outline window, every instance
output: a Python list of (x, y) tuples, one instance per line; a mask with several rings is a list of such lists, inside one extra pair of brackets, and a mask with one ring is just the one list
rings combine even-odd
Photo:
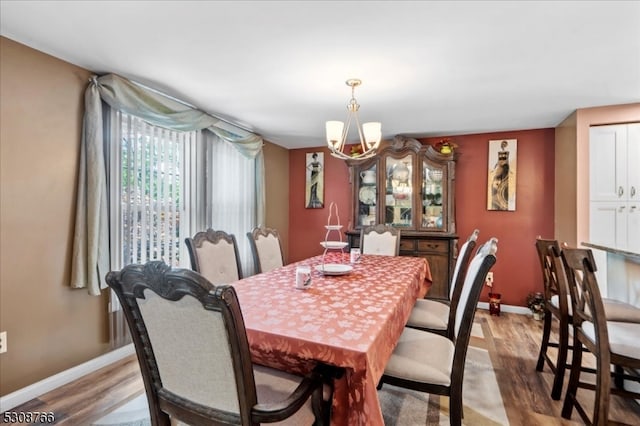
[(116, 111), (113, 115), (111, 141), (112, 139), (110, 184), (111, 188), (111, 230), (112, 262), (116, 268), (133, 263), (144, 263), (149, 260), (160, 259), (172, 266), (187, 266), (189, 262), (183, 240), (191, 233), (188, 209), (192, 195), (190, 191), (191, 152), (196, 148), (198, 132), (177, 132), (151, 125), (133, 116)]
[(162, 260), (173, 267), (190, 267), (189, 255), (184, 242), (185, 238), (209, 227), (236, 235), (244, 275), (249, 275), (254, 269), (246, 233), (256, 226), (257, 218), (255, 160), (246, 159), (231, 145), (208, 131), (179, 132), (152, 125), (134, 116), (118, 111), (111, 111), (110, 143), (110, 236), (112, 269), (118, 269), (127, 264), (144, 263), (150, 260)]

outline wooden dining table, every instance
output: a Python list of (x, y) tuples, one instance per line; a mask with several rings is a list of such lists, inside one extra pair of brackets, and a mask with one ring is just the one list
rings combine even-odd
[[(431, 279), (428, 261), (420, 257), (362, 255), (358, 263), (350, 264), (354, 269), (342, 275), (323, 275), (316, 267), (322, 264), (324, 258), (320, 255), (249, 277), (233, 283), (239, 299), (254, 363), (286, 370), (295, 373), (305, 373), (319, 362), (341, 367), (345, 372), (340, 379), (334, 380), (331, 425), (384, 425), (376, 387), (407, 320), (416, 299), (425, 295)], [(296, 267), (307, 264), (312, 270), (312, 285), (306, 289), (297, 289), (295, 283)], [(329, 252), (323, 262), (349, 266), (349, 253)]]

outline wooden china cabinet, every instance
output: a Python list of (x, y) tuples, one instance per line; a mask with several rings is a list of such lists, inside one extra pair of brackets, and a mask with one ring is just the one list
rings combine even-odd
[(347, 160), (350, 169), (353, 197), (352, 228), (346, 232), (350, 247), (359, 247), (360, 229), (364, 226), (380, 224), (393, 225), (401, 230), (400, 255), (418, 256), (427, 258), (430, 267), (433, 283), (427, 295), (430, 299), (449, 299), (449, 286), (455, 261), (457, 237), (455, 229), (455, 154), (444, 155), (429, 145), (423, 145), (417, 140), (397, 135), (392, 141), (385, 141), (375, 157), (365, 160)]

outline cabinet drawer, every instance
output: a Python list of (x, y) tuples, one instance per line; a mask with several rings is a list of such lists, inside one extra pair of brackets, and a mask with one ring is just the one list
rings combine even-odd
[(400, 250), (403, 251), (415, 251), (416, 247), (416, 241), (414, 240), (407, 240), (401, 239), (400, 244)]
[(418, 242), (418, 251), (423, 252), (433, 252), (448, 253), (448, 245), (449, 247), (448, 241), (442, 240), (423, 240)]

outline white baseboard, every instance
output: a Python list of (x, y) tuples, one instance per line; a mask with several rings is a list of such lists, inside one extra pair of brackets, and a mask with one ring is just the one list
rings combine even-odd
[[(531, 315), (531, 311), (527, 307), (508, 305), (501, 304), (501, 312), (516, 313), (516, 314)], [(489, 302), (478, 302), (478, 308), (486, 310), (489, 310)]]
[(99, 369), (135, 353), (134, 344), (128, 344), (84, 363), (66, 370), (4, 396), (0, 397), (0, 412), (4, 412), (40, 396), (57, 388), (80, 378)]

